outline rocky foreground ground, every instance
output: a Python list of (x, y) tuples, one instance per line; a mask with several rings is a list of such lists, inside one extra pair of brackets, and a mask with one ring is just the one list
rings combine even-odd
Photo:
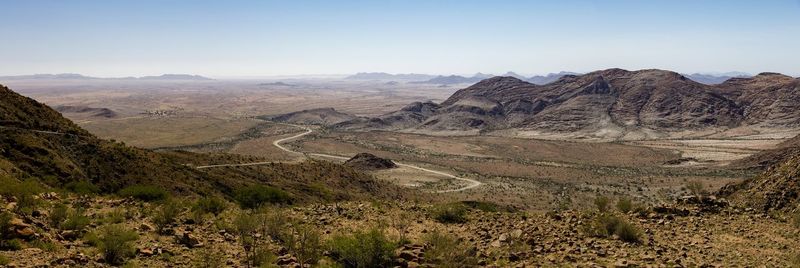
[[(300, 267), (314, 261), (318, 267), (354, 267), (365, 263), (404, 267), (458, 267), (471, 266), (504, 267), (574, 266), (585, 267), (787, 267), (797, 265), (800, 252), (800, 228), (785, 215), (758, 213), (750, 209), (734, 208), (721, 201), (634, 209), (625, 214), (612, 207), (605, 212), (564, 210), (540, 214), (506, 210), (487, 203), (474, 202), (433, 205), (408, 202), (352, 202), (243, 210), (232, 204), (227, 203), (206, 213), (193, 207), (190, 201), (151, 202), (107, 197), (80, 197), (46, 192), (37, 196), (38, 204), (30, 213), (20, 213), (16, 202), (5, 202), (3, 216), (5, 222), (3, 261), (6, 267), (104, 267), (112, 264), (133, 267), (244, 267), (254, 264), (263, 267)], [(604, 233), (600, 219), (606, 217), (628, 223), (635, 235)], [(111, 246), (109, 230), (121, 238), (129, 230), (132, 237), (119, 245), (119, 255), (110, 257), (106, 254)], [(169, 211), (173, 218), (164, 220), (165, 211)], [(56, 209), (57, 204), (66, 204), (66, 210)], [(7, 246), (13, 239), (18, 247)], [(63, 220), (53, 213), (65, 215)]]

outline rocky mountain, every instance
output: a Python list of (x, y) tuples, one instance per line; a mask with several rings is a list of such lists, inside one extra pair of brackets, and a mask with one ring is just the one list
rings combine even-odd
[(181, 74), (162, 74), (164, 75), (156, 76), (146, 76), (140, 77), (137, 79), (144, 80), (178, 80), (199, 81), (206, 81), (213, 80), (213, 79), (205, 77), (199, 75)]
[(431, 79), (437, 77), (433, 75), (411, 73), (407, 74), (391, 74), (383, 72), (362, 72), (357, 74), (346, 77), (345, 79), (356, 80), (394, 80), (417, 81), (423, 81)]
[(412, 128), (420, 124), (436, 113), (440, 106), (432, 102), (414, 102), (404, 107), (400, 110), (372, 118), (366, 118), (362, 117), (351, 120), (340, 122), (330, 126), (338, 129), (361, 130), (399, 130)]
[(68, 73), (64, 73), (60, 74), (39, 74), (29, 75), (7, 76), (0, 76), (0, 81), (17, 80), (168, 80), (177, 80), (200, 81), (204, 81), (213, 80), (213, 79), (197, 75), (183, 74), (165, 74), (158, 76), (129, 77), (105, 78), (85, 76), (80, 74)]
[[(735, 78), (718, 85), (707, 85), (696, 82), (678, 73), (656, 69), (633, 71), (618, 69), (609, 69), (581, 75), (566, 75), (555, 81), (545, 85), (536, 85), (516, 78), (503, 76), (483, 80), (471, 86), (458, 91), (440, 105), (430, 105), (429, 113), (411, 113), (400, 111), (371, 119), (359, 119), (337, 125), (351, 129), (371, 129), (384, 124), (389, 130), (405, 127), (404, 131), (421, 132), (462, 132), (466, 134), (510, 129), (540, 133), (567, 133), (573, 137), (622, 138), (660, 137), (671, 132), (732, 128), (747, 125), (777, 126), (790, 128), (800, 126), (800, 109), (796, 108), (800, 100), (797, 79), (773, 73), (764, 73), (751, 78)], [(392, 124), (385, 124), (387, 116), (392, 119)], [(391, 116), (399, 112), (407, 118)]]
[(284, 114), (262, 117), (263, 119), (293, 124), (314, 125), (320, 125), (327, 126), (336, 124), (356, 119), (356, 116), (340, 112), (332, 108), (319, 108), (315, 109), (305, 110)]
[(566, 75), (579, 75), (579, 73), (569, 72), (561, 71), (563, 72), (556, 73), (552, 73), (545, 75), (540, 75), (531, 77), (525, 80), (531, 83), (539, 85), (543, 85), (556, 81), (562, 77)]
[[(49, 187), (60, 188), (71, 183), (82, 182), (96, 186), (102, 193), (114, 193), (123, 188), (135, 185), (153, 185), (184, 195), (203, 194), (232, 195), (234, 190), (244, 186), (256, 184), (268, 185), (285, 191), (298, 201), (347, 200), (354, 198), (367, 198), (385, 195), (396, 195), (400, 189), (392, 185), (374, 180), (371, 176), (342, 165), (318, 161), (307, 161), (300, 163), (277, 163), (244, 169), (223, 168), (198, 169), (194, 166), (216, 164), (258, 162), (264, 159), (234, 155), (222, 154), (211, 155), (183, 152), (157, 152), (128, 146), (122, 143), (100, 139), (81, 128), (51, 108), (32, 99), (20, 95), (0, 85), (0, 177), (11, 177), (17, 180), (31, 179)], [(326, 188), (325, 192), (309, 191), (309, 184)]]
[(476, 77), (467, 77), (456, 75), (451, 75), (449, 76), (438, 76), (434, 78), (424, 81), (413, 82), (411, 83), (426, 84), (435, 84), (448, 85), (455, 84), (470, 83), (474, 83), (486, 78)]
[(90, 77), (79, 74), (69, 73), (62, 73), (60, 74), (39, 74), (29, 75), (7, 76), (0, 76), (0, 80), (43, 80), (66, 79), (78, 79), (82, 80), (89, 79), (99, 79), (95, 77)]
[(117, 117), (117, 113), (110, 109), (106, 108), (99, 108), (84, 106), (79, 105), (79, 106), (64, 105), (60, 105), (53, 108), (57, 111), (61, 113), (72, 113), (85, 114), (94, 117), (112, 118)]
[(369, 153), (360, 153), (345, 161), (344, 165), (352, 167), (356, 169), (363, 170), (379, 170), (395, 168), (398, 166), (395, 163), (388, 159), (381, 158)]
[(765, 169), (785, 161), (795, 155), (800, 155), (800, 136), (795, 136), (795, 137), (782, 142), (773, 149), (758, 152), (745, 158), (737, 160), (731, 163), (731, 167), (743, 169)]
[(753, 76), (748, 74), (743, 73), (739, 73), (733, 72), (735, 73), (727, 73), (715, 75), (716, 74), (705, 74), (699, 73), (687, 74), (683, 74), (687, 77), (692, 80), (700, 83), (712, 85), (713, 84), (719, 84), (724, 82), (732, 78), (747, 78)]

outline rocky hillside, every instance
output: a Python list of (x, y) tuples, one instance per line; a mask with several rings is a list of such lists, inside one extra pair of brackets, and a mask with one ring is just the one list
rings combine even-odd
[[(796, 107), (800, 97), (797, 79), (777, 74), (766, 73), (750, 78), (735, 78), (718, 85), (707, 85), (695, 82), (677, 73), (663, 70), (650, 70), (630, 71), (619, 69), (609, 69), (581, 75), (565, 75), (555, 81), (545, 85), (536, 85), (511, 77), (496, 77), (484, 80), (469, 87), (458, 91), (438, 106), (435, 112), (400, 123), (395, 122), (386, 128), (392, 129), (407, 126), (406, 131), (447, 132), (458, 131), (475, 133), (508, 129), (549, 133), (568, 133), (590, 137), (623, 138), (632, 133), (652, 137), (671, 132), (734, 128), (739, 126), (758, 125), (772, 127), (800, 127), (800, 110)], [(368, 129), (376, 127), (372, 120), (359, 119), (359, 121), (342, 124), (347, 129)]]
[[(765, 211), (800, 211), (800, 152), (797, 147), (785, 147), (760, 156), (755, 159), (768, 159), (765, 163), (774, 162), (778, 162), (768, 167), (766, 171), (759, 176), (754, 177), (737, 184), (727, 185), (720, 190), (721, 195), (726, 196), (743, 206)], [(770, 160), (766, 157), (774, 157), (781, 160)], [(789, 141), (792, 142), (797, 142), (797, 137)]]
[(100, 192), (113, 193), (128, 186), (139, 185), (153, 185), (180, 194), (215, 194), (232, 195), (235, 189), (248, 185), (259, 184), (272, 186), (287, 192), (299, 201), (344, 200), (382, 196), (398, 197), (399, 188), (375, 180), (370, 176), (349, 167), (325, 162), (311, 161), (300, 163), (280, 163), (242, 168), (226, 167), (198, 169), (194, 166), (217, 164), (231, 164), (264, 161), (260, 159), (224, 154), (214, 155), (179, 152), (158, 152), (127, 146), (121, 143), (99, 139), (76, 125), (47, 106), (13, 92), (8, 88), (0, 86), (0, 175), (12, 177), (17, 180), (32, 179), (48, 186), (60, 188), (79, 182), (96, 186)]
[(352, 167), (361, 170), (378, 170), (396, 168), (397, 166), (395, 163), (388, 159), (381, 158), (369, 153), (360, 153), (345, 161), (344, 165)]
[(317, 109), (313, 109), (305, 110), (284, 114), (272, 116), (268, 116), (262, 117), (265, 119), (280, 122), (296, 124), (313, 125), (322, 125), (326, 126), (348, 121), (358, 118), (355, 116), (339, 112), (332, 108), (319, 108)]

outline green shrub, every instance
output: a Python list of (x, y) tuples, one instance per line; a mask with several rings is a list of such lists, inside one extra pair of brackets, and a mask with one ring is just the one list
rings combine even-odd
[(800, 228), (800, 211), (796, 212), (795, 212), (792, 217), (792, 223), (794, 227), (799, 228)]
[(621, 198), (617, 201), (616, 206), (617, 208), (620, 212), (628, 214), (633, 208), (633, 202), (629, 199), (625, 198)]
[(87, 232), (82, 237), (84, 241), (87, 245), (95, 247), (99, 247), (101, 245), (101, 241), (100, 238), (96, 232)]
[(221, 268), (226, 267), (225, 256), (222, 252), (215, 248), (207, 247), (202, 249), (196, 253), (195, 261), (192, 265), (193, 267), (204, 268)]
[(17, 201), (16, 212), (29, 214), (40, 202), (35, 196), (43, 191), (42, 185), (32, 180), (27, 180), (20, 182), (10, 177), (4, 176), (0, 176), (0, 195), (14, 197)]
[(283, 246), (289, 250), (297, 259), (301, 267), (305, 267), (307, 264), (313, 266), (317, 264), (322, 255), (322, 246), (320, 233), (313, 227), (300, 224), (294, 224), (287, 235), (284, 235)]
[(607, 197), (603, 196), (597, 196), (594, 201), (594, 203), (599, 212), (603, 213), (607, 211), (608, 211), (609, 200)]
[(625, 221), (620, 221), (616, 227), (614, 234), (617, 235), (620, 240), (631, 243), (638, 243), (640, 240), (640, 236), (639, 231), (636, 227), (629, 223)]
[(214, 196), (210, 196), (208, 197), (204, 197), (198, 200), (194, 208), (197, 211), (204, 213), (210, 213), (216, 216), (223, 212), (227, 207), (227, 205), (224, 200), (218, 197)]
[(450, 203), (448, 204), (444, 204), (433, 207), (431, 212), (433, 219), (439, 222), (444, 223), (463, 223), (467, 222), (466, 214), (467, 212), (467, 207), (460, 203)]
[(584, 226), (584, 232), (590, 235), (600, 237), (609, 237), (615, 234), (621, 240), (634, 243), (639, 242), (639, 232), (637, 228), (618, 216), (602, 214), (597, 216), (594, 220), (589, 222), (588, 225)]
[(481, 201), (462, 201), (461, 203), (471, 208), (476, 209), (483, 211), (490, 212), (495, 212), (499, 211), (498, 205), (494, 203)]
[(103, 219), (103, 222), (109, 224), (113, 224), (122, 223), (126, 220), (127, 216), (127, 211), (123, 208), (116, 208), (106, 213)]
[(64, 184), (64, 188), (69, 191), (81, 195), (87, 195), (96, 194), (100, 192), (100, 188), (88, 181), (75, 181)]
[(22, 244), (20, 240), (18, 239), (0, 239), (0, 250), (7, 251), (12, 251), (21, 250), (22, 248)]
[(428, 247), (424, 253), (424, 258), (438, 267), (448, 268), (467, 267), (473, 267), (477, 266), (477, 258), (475, 258), (476, 254), (470, 247), (460, 244), (457, 238), (451, 235), (435, 230), (422, 237)]
[(139, 235), (134, 231), (125, 229), (123, 225), (116, 224), (114, 225), (110, 225), (103, 229), (99, 239), (101, 252), (103, 253), (105, 261), (110, 264), (115, 265), (123, 264), (130, 257), (134, 256), (135, 252), (133, 242), (137, 240)]
[(10, 262), (9, 258), (6, 256), (2, 254), (0, 254), (0, 265), (8, 265)]
[(170, 196), (168, 192), (160, 187), (147, 185), (134, 185), (125, 188), (119, 191), (117, 194), (123, 197), (131, 197), (140, 200), (148, 202), (153, 201), (165, 200)]
[(388, 267), (391, 263), (391, 259), (396, 244), (387, 238), (381, 229), (373, 228), (368, 231), (357, 231), (349, 235), (339, 235), (332, 237), (329, 243), (330, 251), (334, 257), (346, 267), (360, 268), (367, 267)]
[(253, 209), (265, 204), (288, 204), (292, 203), (292, 198), (288, 193), (280, 189), (263, 185), (253, 185), (238, 190), (235, 195), (236, 200), (242, 208), (249, 209)]
[(157, 232), (163, 234), (166, 229), (174, 223), (175, 223), (178, 215), (182, 212), (183, 208), (181, 203), (177, 201), (172, 200), (168, 200), (161, 204), (158, 208), (154, 213), (151, 220), (156, 226)]
[(66, 220), (61, 223), (60, 228), (66, 230), (75, 230), (80, 231), (90, 224), (90, 220), (85, 214), (85, 210), (82, 208), (75, 209), (70, 209), (67, 214)]
[(41, 249), (44, 251), (49, 252), (56, 252), (62, 249), (62, 245), (49, 241), (37, 240), (33, 240), (35, 241), (30, 242), (30, 246)]
[(56, 203), (51, 210), (49, 215), (50, 225), (55, 228), (60, 228), (62, 223), (65, 221), (69, 214), (69, 208), (64, 204), (60, 203)]

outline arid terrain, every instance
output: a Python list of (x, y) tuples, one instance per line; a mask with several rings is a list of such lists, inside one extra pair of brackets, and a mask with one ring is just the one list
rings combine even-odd
[[(0, 169), (10, 188), (2, 192), (10, 224), (4, 241), (17, 241), (5, 255), (12, 266), (103, 266), (110, 265), (161, 266), (168, 262), (176, 266), (299, 266), (312, 262), (323, 267), (416, 266), (597, 266), (785, 266), (798, 264), (798, 237), (791, 191), (777, 198), (768, 193), (754, 204), (741, 192), (763, 190), (755, 180), (767, 166), (781, 163), (795, 152), (792, 138), (800, 132), (790, 124), (777, 127), (745, 124), (671, 131), (636, 129), (614, 140), (608, 136), (560, 135), (551, 131), (533, 134), (535, 127), (481, 130), (480, 124), (470, 130), (441, 128), (437, 117), (458, 120), (466, 113), (481, 114), (485, 100), (460, 103), (459, 109), (439, 107), (455, 103), (460, 88), (477, 88), (458, 84), (445, 87), (423, 83), (351, 80), (286, 79), (278, 81), (235, 80), (134, 82), (128, 81), (61, 81), (13, 80), (9, 87), (48, 106), (15, 101), (6, 104), (3, 131), (7, 134)], [(113, 232), (129, 234), (133, 252), (121, 257), (107, 255)], [(31, 182), (31, 177), (43, 182), (21, 195), (12, 189)], [(378, 126), (390, 120), (403, 129), (359, 128), (353, 126)], [(369, 250), (348, 244), (348, 239), (373, 243)], [(702, 124), (687, 118), (677, 118), (674, 124)], [(566, 124), (577, 118), (545, 117)], [(371, 258), (355, 252), (377, 250)], [(25, 203), (26, 195), (35, 195), (35, 202)], [(771, 191), (784, 188), (769, 183)], [(149, 189), (156, 184), (167, 191)], [(260, 209), (249, 204), (257, 199)]]

